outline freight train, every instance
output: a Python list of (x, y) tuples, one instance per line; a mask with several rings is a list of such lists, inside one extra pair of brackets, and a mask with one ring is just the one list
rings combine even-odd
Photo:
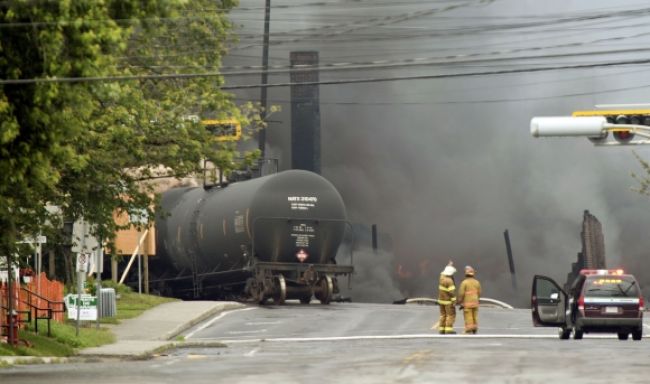
[(353, 265), (337, 265), (336, 256), (340, 245), (351, 229), (341, 195), (329, 181), (317, 174), (302, 170), (289, 170), (270, 175), (211, 188), (197, 187), (175, 188), (163, 193), (161, 201), (161, 210), (156, 219), (156, 238), (157, 260), (150, 263), (152, 273), (151, 286), (164, 293), (183, 298), (220, 298), (253, 300), (261, 304), (270, 299), (279, 304), (289, 299), (296, 299), (308, 304), (314, 295), (321, 303), (328, 304), (339, 293), (337, 277), (352, 275)]

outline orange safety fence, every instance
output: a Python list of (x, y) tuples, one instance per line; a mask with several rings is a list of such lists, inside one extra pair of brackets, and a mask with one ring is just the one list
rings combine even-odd
[[(30, 312), (34, 308), (44, 309), (51, 308), (53, 320), (60, 322), (65, 321), (65, 313), (60, 311), (64, 306), (55, 302), (63, 302), (64, 286), (62, 282), (48, 279), (44, 272), (37, 276), (31, 276), (31, 281), (27, 284), (15, 282), (12, 285), (12, 295), (11, 293), (13, 308), (19, 312)], [(0, 325), (7, 321), (8, 296), (8, 285), (5, 281), (0, 284)], [(42, 310), (39, 315), (42, 316)]]

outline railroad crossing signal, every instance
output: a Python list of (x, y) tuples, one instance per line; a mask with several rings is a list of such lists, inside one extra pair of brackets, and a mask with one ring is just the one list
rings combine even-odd
[[(534, 117), (531, 121), (530, 127), (532, 136), (537, 137), (566, 136), (575, 137), (587, 137), (596, 146), (644, 145), (650, 144), (650, 109), (608, 109), (606, 110), (597, 110), (575, 111), (571, 117)], [(614, 140), (608, 140), (610, 131)], [(638, 136), (645, 139), (634, 139)]]

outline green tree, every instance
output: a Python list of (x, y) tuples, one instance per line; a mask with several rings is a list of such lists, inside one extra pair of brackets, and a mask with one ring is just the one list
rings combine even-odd
[[(154, 199), (144, 179), (157, 176), (156, 170), (180, 177), (197, 172), (204, 157), (228, 168), (235, 150), (233, 143), (214, 143), (202, 125), (187, 116), (240, 119), (244, 124), (257, 119), (255, 108), (238, 109), (230, 95), (220, 90), (223, 80), (217, 73), (228, 44), (233, 39), (232, 26), (226, 15), (237, 1), (185, 0), (15, 0), (0, 2), (0, 80), (4, 80), (0, 95), (0, 255), (15, 251), (15, 240), (24, 234), (40, 232), (48, 217), (53, 224), (57, 222), (45, 209), (46, 202), (61, 207), (66, 218), (75, 219), (84, 216), (106, 238), (115, 232), (113, 214), (116, 210), (130, 213), (151, 209)], [(15, 79), (41, 79), (35, 82), (14, 84), (6, 81)], [(161, 75), (186, 75), (164, 78), (152, 76)]]
[(636, 157), (640, 164), (643, 170), (646, 174), (643, 176), (635, 172), (632, 173), (632, 177), (638, 182), (638, 187), (633, 190), (643, 195), (650, 196), (650, 163), (642, 158), (637, 152), (633, 152), (634, 156)]

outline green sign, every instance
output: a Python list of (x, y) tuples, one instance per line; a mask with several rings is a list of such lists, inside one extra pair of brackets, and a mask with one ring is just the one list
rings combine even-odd
[(86, 294), (82, 294), (79, 301), (79, 295), (73, 294), (65, 295), (65, 301), (68, 312), (68, 319), (77, 319), (77, 310), (80, 310), (79, 317), (80, 320), (97, 320), (97, 297)]

